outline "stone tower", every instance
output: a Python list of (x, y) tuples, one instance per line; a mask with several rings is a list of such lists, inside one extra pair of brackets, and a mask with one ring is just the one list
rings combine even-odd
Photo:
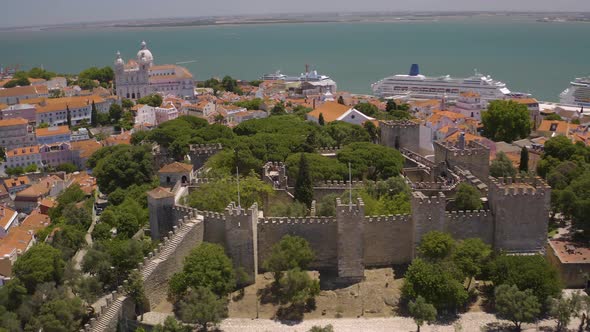
[(440, 191), (436, 196), (429, 197), (421, 192), (412, 192), (411, 204), (412, 210), (413, 234), (413, 242), (412, 247), (414, 258), (416, 255), (416, 249), (425, 234), (431, 231), (444, 231), (445, 225), (446, 196)]
[(435, 156), (435, 164), (445, 163), (449, 169), (453, 170), (455, 166), (469, 170), (474, 175), (482, 181), (487, 182), (489, 175), (489, 167), (490, 151), (488, 147), (476, 141), (466, 142), (460, 139), (456, 142), (434, 142)]
[(247, 284), (254, 283), (258, 268), (258, 243), (257, 234), (258, 208), (255, 202), (250, 209), (245, 210), (237, 206), (232, 201), (225, 210), (225, 221), (226, 251), (228, 255), (232, 260), (235, 269), (242, 267), (248, 276)]
[(419, 152), (420, 140), (420, 128), (419, 124), (409, 121), (380, 121), (381, 135), (381, 144), (398, 150), (404, 148), (415, 152)]
[(159, 187), (152, 190), (147, 193), (148, 203), (149, 217), (151, 236), (153, 240), (158, 240), (167, 235), (170, 230), (171, 232), (175, 223), (172, 207), (175, 205), (175, 198), (173, 193), (161, 187)]
[(363, 279), (364, 275), (364, 205), (363, 201), (359, 198), (356, 204), (342, 204), (339, 198), (337, 201), (336, 213), (337, 223), (338, 249), (337, 262), (337, 271), (339, 282), (344, 283), (356, 283)]
[(531, 178), (490, 178), (489, 197), (489, 203), (495, 220), (494, 241), (495, 249), (511, 252), (536, 252), (544, 250), (546, 242), (549, 217), (551, 194), (550, 188), (544, 181), (537, 177)]

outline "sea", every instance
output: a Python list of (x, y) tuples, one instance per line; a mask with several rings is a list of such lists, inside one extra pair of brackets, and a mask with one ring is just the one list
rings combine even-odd
[(306, 23), (184, 27), (116, 28), (9, 31), (0, 32), (0, 65), (19, 65), (23, 68), (38, 66), (60, 73), (75, 73), (91, 66), (107, 66), (113, 64), (116, 52), (120, 51), (125, 61), (136, 56), (141, 41), (145, 40), (153, 54), (157, 64), (179, 63), (188, 68), (198, 80), (229, 75), (239, 79), (252, 80), (277, 70), (293, 75), (304, 72), (306, 65), (322, 74), (331, 76), (338, 83), (338, 89), (361, 94), (370, 93), (372, 83), (391, 74), (407, 74), (412, 63), (420, 64), (421, 74), (432, 76), (446, 75), (465, 77), (472, 75), (474, 70), (506, 83), (512, 91), (530, 93), (540, 100), (558, 101), (559, 95), (575, 77), (590, 75), (590, 23), (543, 23), (521, 18), (474, 18), (404, 22)]

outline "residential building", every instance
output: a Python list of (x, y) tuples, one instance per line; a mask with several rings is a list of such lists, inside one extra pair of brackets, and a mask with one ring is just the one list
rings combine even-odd
[(15, 207), (18, 212), (29, 213), (37, 208), (41, 200), (49, 196), (56, 197), (66, 188), (66, 181), (63, 179), (55, 175), (51, 175), (40, 179), (38, 182), (23, 190), (17, 193), (16, 193), (14, 201), (15, 203)]
[(153, 107), (148, 105), (144, 105), (138, 108), (135, 118), (135, 124), (143, 126), (156, 126), (164, 122), (178, 118), (179, 113), (175, 106), (171, 103), (159, 107)]
[(71, 174), (69, 179), (72, 185), (76, 184), (80, 186), (81, 190), (85, 193), (86, 196), (91, 196), (97, 188), (96, 178), (95, 178), (84, 171), (80, 172), (75, 172)]
[(85, 140), (81, 141), (71, 142), (72, 158), (72, 163), (80, 169), (87, 169), (86, 163), (88, 159), (95, 152), (103, 146), (100, 143), (93, 139), (91, 140)]
[(535, 127), (539, 125), (542, 119), (541, 115), (540, 114), (540, 106), (538, 101), (534, 98), (515, 98), (511, 101), (527, 106), (527, 108), (529, 112), (530, 119), (535, 123)]
[(34, 98), (47, 97), (49, 96), (47, 86), (43, 85), (37, 86), (30, 85), (30, 86), (17, 87), (4, 89), (0, 89), (0, 103), (9, 105), (18, 104), (23, 100)]
[(52, 144), (62, 142), (70, 142), (72, 133), (67, 125), (62, 126), (56, 126), (44, 128), (40, 128), (36, 129), (36, 135), (38, 144), (42, 145), (45, 144)]
[(376, 119), (366, 116), (366, 115), (350, 106), (342, 105), (336, 102), (326, 102), (307, 114), (307, 119), (314, 122), (318, 123), (321, 114), (326, 124), (327, 123), (337, 121), (341, 121), (353, 124), (362, 124), (367, 121), (373, 121)]
[(0, 204), (3, 205), (8, 201), (6, 200), (10, 200), (10, 195), (7, 189), (3, 183), (0, 183)]
[(18, 213), (15, 211), (7, 207), (1, 206), (0, 207), (0, 239), (5, 237), (9, 231), (10, 228), (15, 225), (17, 221), (17, 217)]
[(120, 145), (122, 144), (129, 145), (131, 144), (131, 140), (132, 132), (130, 131), (124, 131), (117, 135), (112, 135), (101, 141), (101, 142), (103, 146), (111, 146)]
[(259, 111), (245, 111), (229, 114), (228, 115), (228, 123), (231, 125), (237, 125), (245, 121), (252, 119), (259, 119), (268, 117), (268, 113), (266, 111), (262, 111), (258, 110)]
[(71, 137), (71, 141), (75, 141), (86, 140), (90, 139), (89, 133), (87, 128), (79, 128), (79, 129), (73, 132), (72, 133)]
[(35, 105), (27, 104), (16, 104), (14, 105), (7, 106), (4, 108), (0, 108), (0, 120), (12, 119), (19, 118), (25, 118), (28, 122), (32, 124), (36, 122), (36, 109)]
[(49, 91), (55, 90), (59, 90), (63, 89), (67, 87), (67, 79), (64, 77), (55, 77), (44, 83), (47, 87)]
[(14, 118), (12, 119), (0, 120), (0, 146), (1, 146), (8, 150), (14, 149), (18, 147), (22, 147), (31, 146), (36, 144), (33, 128), (26, 119), (20, 118)]
[(39, 145), (33, 145), (35, 146), (21, 147), (10, 150), (6, 152), (6, 167), (9, 168), (20, 167), (24, 168), (30, 165), (35, 164), (39, 169), (43, 167), (41, 156), (39, 148)]
[(141, 43), (141, 48), (138, 52), (135, 60), (130, 60), (126, 65), (118, 51), (114, 65), (115, 69), (115, 77), (116, 93), (120, 98), (138, 99), (153, 93), (172, 94), (184, 98), (194, 98), (194, 82), (192, 74), (185, 68), (177, 65), (154, 65), (154, 58), (145, 41)]
[(470, 117), (475, 119), (481, 122), (481, 113), (486, 107), (486, 103), (481, 98), (480, 94), (476, 92), (468, 91), (470, 92), (464, 92), (460, 94), (457, 101), (453, 111), (461, 114), (466, 117)]
[(206, 100), (202, 100), (195, 104), (187, 104), (182, 107), (182, 113), (186, 115), (208, 118), (209, 117), (216, 112), (216, 103)]
[(40, 145), (41, 158), (43, 165), (55, 167), (62, 164), (67, 163), (72, 163), (72, 154), (70, 142), (64, 142), (44, 144)]
[(546, 137), (553, 137), (561, 135), (564, 136), (568, 136), (570, 130), (577, 126), (571, 124), (565, 121), (553, 120), (542, 120), (539, 126), (536, 131), (538, 135)]
[(36, 239), (35, 235), (38, 231), (50, 225), (50, 219), (47, 215), (42, 214), (38, 211), (33, 211), (20, 225), (15, 227), (2, 239), (0, 239), (0, 283), (3, 284), (11, 278), (13, 273), (12, 268), (17, 259), (36, 243)]
[(18, 176), (20, 177), (16, 177), (5, 179), (4, 180), (4, 185), (10, 195), (16, 194), (18, 192), (25, 189), (31, 185), (30, 179), (26, 176)]
[(113, 101), (112, 99), (105, 99), (97, 95), (91, 95), (89, 96), (83, 96), (34, 100), (38, 105), (36, 111), (36, 120), (37, 124), (46, 123), (50, 126), (54, 126), (67, 124), (68, 111), (69, 111), (72, 125), (78, 124), (84, 120), (90, 123), (91, 119), (92, 103), (94, 103), (98, 113), (107, 113)]

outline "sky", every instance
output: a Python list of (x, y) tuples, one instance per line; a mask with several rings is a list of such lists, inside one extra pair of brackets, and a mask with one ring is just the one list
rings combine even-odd
[(0, 13), (0, 26), (24, 26), (134, 19), (172, 17), (220, 16), (226, 15), (313, 12), (387, 11), (586, 11), (590, 11), (590, 0), (361, 0), (213, 0), (70, 0), (1, 0)]

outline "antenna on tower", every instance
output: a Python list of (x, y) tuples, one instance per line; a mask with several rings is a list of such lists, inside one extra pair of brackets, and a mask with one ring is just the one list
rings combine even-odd
[(238, 205), (238, 214), (240, 213), (241, 209), (241, 205), (240, 188), (239, 175), (239, 171), (238, 166), (236, 166), (236, 170), (237, 186)]
[(351, 170), (351, 164), (349, 161), (348, 165), (349, 171), (349, 211), (352, 211), (352, 187)]

